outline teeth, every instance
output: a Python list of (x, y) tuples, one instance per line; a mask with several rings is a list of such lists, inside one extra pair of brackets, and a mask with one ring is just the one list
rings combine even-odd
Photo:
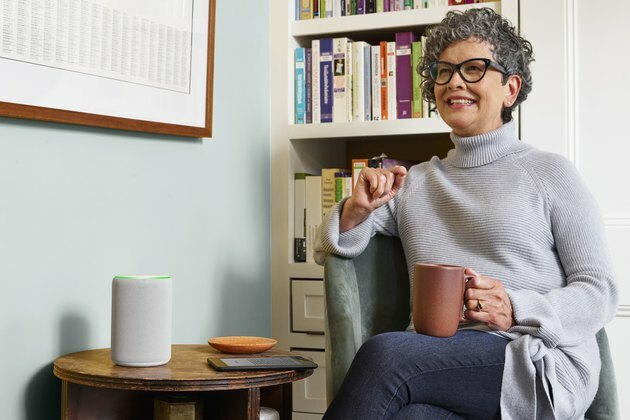
[(471, 104), (475, 101), (473, 101), (469, 99), (451, 99), (449, 102), (452, 104)]

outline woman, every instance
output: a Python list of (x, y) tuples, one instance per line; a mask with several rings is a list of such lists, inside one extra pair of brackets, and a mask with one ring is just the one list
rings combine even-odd
[(427, 76), (422, 85), (425, 98), (435, 103), (442, 119), (452, 128), (451, 138), (455, 146), (444, 159), (433, 158), (410, 169), (363, 169), (353, 194), (330, 212), (321, 228), (315, 255), (320, 264), (329, 252), (352, 258), (361, 253), (375, 233), (400, 236), (409, 268), (419, 261), (467, 266), (466, 273), (471, 276), (465, 294), (465, 320), (452, 338), (435, 338), (408, 332), (385, 333), (368, 340), (359, 350), (341, 388), (325, 417), (332, 419), (371, 418), (528, 419), (541, 418), (582, 419), (597, 391), (600, 363), (595, 335), (614, 315), (619, 298), (608, 256), (601, 217), (597, 206), (574, 167), (562, 157), (535, 149), (519, 140), (511, 111), (526, 98), (532, 87), (529, 65), (533, 58), (530, 43), (519, 36), (509, 22), (488, 8), (448, 13), (443, 21), (428, 32), (422, 68)]

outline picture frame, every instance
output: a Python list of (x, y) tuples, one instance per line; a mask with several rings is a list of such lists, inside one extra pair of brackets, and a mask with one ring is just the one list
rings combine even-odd
[(154, 0), (127, 2), (123, 0), (66, 0), (62, 2), (43, 2), (36, 0), (26, 0), (13, 3), (5, 2), (3, 29), (0, 33), (0, 116), (189, 137), (212, 137), (212, 127), (215, 14), (215, 0)]

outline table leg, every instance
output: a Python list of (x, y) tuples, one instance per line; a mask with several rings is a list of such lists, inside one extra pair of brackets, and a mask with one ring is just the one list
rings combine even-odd
[(224, 393), (222, 402), (220, 405), (218, 412), (218, 419), (233, 420), (258, 420), (260, 408), (260, 388), (252, 388), (246, 389), (234, 390)]

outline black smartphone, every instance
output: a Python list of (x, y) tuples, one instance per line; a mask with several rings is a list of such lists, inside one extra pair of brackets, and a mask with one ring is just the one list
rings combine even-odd
[(219, 357), (215, 358), (211, 357), (207, 359), (208, 363), (218, 371), (254, 370), (301, 370), (314, 369), (318, 367), (316, 363), (301, 356), (273, 356), (271, 357)]

